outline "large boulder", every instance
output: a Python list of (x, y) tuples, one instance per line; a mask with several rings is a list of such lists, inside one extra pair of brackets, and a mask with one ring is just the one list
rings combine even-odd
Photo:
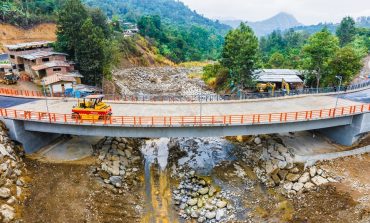
[(298, 182), (305, 184), (305, 183), (310, 181), (310, 173), (306, 172), (299, 178)]
[(0, 208), (0, 213), (3, 217), (3, 222), (5, 223), (9, 222), (13, 220), (15, 216), (15, 209), (12, 207), (6, 204), (3, 204)]
[(290, 173), (286, 176), (286, 180), (290, 181), (291, 182), (295, 182), (299, 180), (300, 176), (301, 175), (297, 174)]
[(0, 189), (0, 198), (5, 199), (9, 198), (11, 196), (11, 192), (10, 189), (3, 187), (1, 188)]
[(316, 176), (311, 179), (314, 184), (318, 186), (325, 184), (329, 182), (328, 180), (320, 176)]

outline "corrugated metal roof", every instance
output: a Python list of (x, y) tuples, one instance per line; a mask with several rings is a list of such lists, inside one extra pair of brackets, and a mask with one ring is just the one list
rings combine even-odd
[(76, 82), (76, 79), (74, 77), (62, 75), (56, 74), (53, 75), (42, 78), (44, 79), (41, 80), (45, 82), (45, 85), (48, 85), (63, 81), (64, 82)]
[(8, 48), (8, 50), (26, 49), (29, 48), (37, 47), (41, 47), (48, 44), (53, 43), (52, 41), (38, 41), (36, 42), (32, 42), (22, 43), (11, 45), (5, 45), (6, 48)]
[(261, 75), (263, 76), (258, 76), (257, 79), (258, 82), (282, 82), (283, 78), (286, 82), (291, 83), (303, 83), (303, 82), (300, 77), (299, 77), (296, 75)]
[(32, 66), (32, 69), (36, 71), (45, 69), (53, 67), (69, 67), (70, 65), (70, 64), (64, 61), (52, 61), (39, 65)]
[(282, 82), (283, 78), (286, 82), (293, 83), (303, 83), (302, 79), (298, 75), (303, 75), (304, 71), (291, 69), (260, 69), (262, 70), (255, 71), (255, 75), (258, 82)]
[(39, 51), (29, 54), (27, 54), (19, 56), (20, 57), (28, 60), (32, 60), (36, 59), (50, 56), (55, 55), (60, 55), (67, 56), (67, 54), (63, 53), (56, 52), (50, 51)]

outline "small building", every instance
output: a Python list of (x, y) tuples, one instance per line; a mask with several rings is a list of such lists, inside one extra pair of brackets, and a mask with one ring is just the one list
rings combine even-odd
[(41, 80), (45, 77), (54, 75), (55, 74), (69, 74), (75, 72), (75, 67), (73, 62), (66, 61), (68, 55), (64, 53), (54, 52), (51, 47), (52, 42), (46, 41), (37, 42), (23, 43), (12, 45), (7, 45), (6, 47), (9, 55), (9, 59), (12, 64), (14, 73), (24, 80), (33, 80), (37, 84), (41, 84)]
[(51, 95), (58, 94), (64, 94), (66, 89), (71, 88), (73, 88), (73, 85), (77, 83), (76, 79), (74, 77), (70, 76), (63, 75), (59, 74), (52, 74), (54, 75), (47, 76), (43, 78), (42, 79), (41, 81), (44, 86), (45, 86), (47, 91), (51, 93)]
[(262, 69), (255, 72), (255, 76), (258, 83), (275, 83), (277, 86), (277, 88), (281, 88), (283, 80), (288, 83), (289, 83), (292, 88), (295, 89), (299, 88), (303, 88), (304, 84), (303, 80), (302, 79), (304, 75), (304, 71), (291, 69)]

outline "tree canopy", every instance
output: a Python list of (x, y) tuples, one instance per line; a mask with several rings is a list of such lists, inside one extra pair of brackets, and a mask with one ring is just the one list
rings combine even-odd
[(342, 47), (346, 45), (354, 40), (356, 34), (356, 30), (355, 23), (354, 19), (350, 17), (346, 17), (344, 18), (343, 18), (339, 26), (336, 31), (336, 35), (338, 36), (340, 45)]
[(241, 23), (240, 27), (236, 29), (231, 31), (226, 35), (225, 39), (225, 43), (223, 48), (222, 55), (221, 64), (230, 71), (230, 77), (233, 82), (243, 88), (249, 86), (253, 83), (253, 76), (254, 72), (258, 67), (258, 40), (254, 33), (252, 29), (244, 23)]

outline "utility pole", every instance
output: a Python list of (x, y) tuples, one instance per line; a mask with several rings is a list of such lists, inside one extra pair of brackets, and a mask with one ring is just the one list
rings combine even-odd
[(338, 76), (335, 77), (339, 80), (339, 84), (337, 96), (335, 108), (336, 109), (338, 105), (339, 97), (341, 88), (342, 82), (343, 77), (338, 75)]

